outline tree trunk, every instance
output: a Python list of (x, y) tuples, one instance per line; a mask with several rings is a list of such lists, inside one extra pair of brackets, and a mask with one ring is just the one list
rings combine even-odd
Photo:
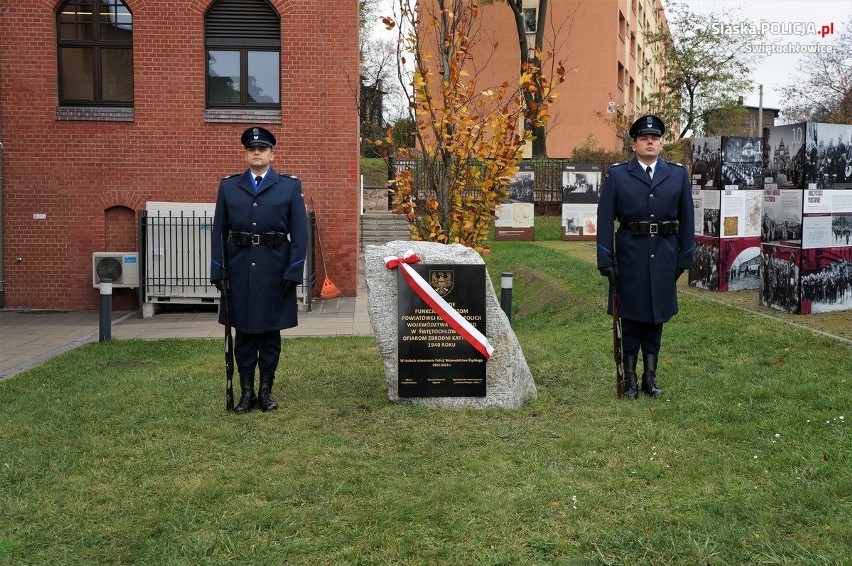
[[(507, 3), (512, 10), (515, 18), (520, 54), (520, 74), (525, 73), (529, 64), (534, 65), (541, 72), (541, 62), (537, 54), (543, 51), (543, 46), (547, 11), (548, 7), (548, 0), (540, 0), (537, 15), (536, 32), (533, 46), (528, 46), (523, 10), (523, 0), (507, 0)], [(545, 126), (532, 126), (532, 157), (540, 159), (547, 158), (546, 137), (547, 133)], [(533, 106), (538, 107), (541, 102), (540, 97), (528, 92), (524, 93), (527, 120), (524, 127), (530, 128), (530, 124), (537, 113), (530, 110)], [(531, 47), (535, 49), (536, 55), (530, 56)]]
[(535, 126), (533, 129), (532, 152), (532, 157), (535, 159), (544, 159), (548, 158), (546, 144), (546, 131), (545, 126)]

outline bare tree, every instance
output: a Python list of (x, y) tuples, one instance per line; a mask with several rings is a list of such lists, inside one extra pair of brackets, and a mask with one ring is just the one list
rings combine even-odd
[(739, 105), (739, 97), (753, 89), (749, 77), (754, 66), (761, 57), (759, 50), (754, 47), (762, 38), (761, 34), (728, 32), (733, 28), (725, 21), (736, 21), (740, 27), (750, 24), (729, 12), (718, 14), (704, 14), (692, 11), (687, 5), (675, 2), (667, 2), (670, 29), (646, 34), (647, 42), (658, 45), (658, 61), (665, 70), (660, 89), (643, 102), (652, 111), (658, 114), (669, 124), (680, 124), (679, 138), (702, 132), (705, 118), (709, 111), (723, 112)]
[(785, 122), (816, 121), (835, 123), (852, 123), (852, 17), (850, 17), (837, 35), (827, 42), (816, 44), (819, 49), (806, 54), (797, 66), (799, 76), (795, 82), (781, 90), (788, 102), (783, 111)]
[(407, 115), (407, 101), (397, 79), (397, 49), (395, 40), (387, 38), (382, 39), (374, 39), (366, 42), (361, 64), (361, 81), (365, 86), (374, 87), (382, 92), (383, 98), (384, 115), (388, 121), (393, 122)]
[(370, 29), (378, 21), (381, 0), (359, 0), (359, 14), (360, 46), (361, 58), (363, 61), (365, 50), (365, 43), (371, 38)]
[[(374, 35), (372, 31), (373, 26), (381, 22), (380, 11), (382, 7), (380, 0), (359, 0), (360, 16), (360, 68), (359, 111), (362, 139), (373, 139), (384, 136), (387, 124), (407, 115), (406, 109), (407, 103), (397, 80), (397, 70), (396, 43), (391, 39)], [(376, 155), (375, 150), (370, 149), (362, 143), (362, 154), (369, 156)]]

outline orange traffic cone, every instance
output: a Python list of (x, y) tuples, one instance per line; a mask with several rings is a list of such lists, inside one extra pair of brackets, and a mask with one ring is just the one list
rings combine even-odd
[(341, 290), (327, 277), (325, 277), (321, 290), (320, 297), (324, 299), (330, 299), (335, 298), (341, 295)]

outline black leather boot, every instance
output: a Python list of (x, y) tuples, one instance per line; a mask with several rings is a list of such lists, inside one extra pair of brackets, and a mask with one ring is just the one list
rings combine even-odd
[(277, 402), (271, 397), (271, 392), (274, 380), (274, 374), (270, 373), (260, 373), (260, 385), (258, 403), (259, 407), (264, 411), (276, 410), (278, 406)]
[(637, 363), (637, 354), (624, 354), (623, 361), (623, 368), (625, 376), (625, 387), (624, 396), (631, 399), (637, 399), (638, 395), (637, 388), (637, 377), (635, 372)]
[(656, 382), (657, 354), (643, 354), (643, 371), (641, 387), (643, 393), (652, 397), (656, 397), (662, 393)]
[(241, 398), (239, 403), (234, 409), (234, 413), (245, 413), (254, 409), (257, 404), (257, 397), (254, 388), (254, 372), (250, 374), (240, 374)]

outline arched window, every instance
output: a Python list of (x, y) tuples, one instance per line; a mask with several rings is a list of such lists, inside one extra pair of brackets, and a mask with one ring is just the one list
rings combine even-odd
[(207, 58), (206, 81), (207, 108), (280, 108), (280, 15), (266, 0), (218, 0), (211, 5), (205, 16), (205, 42)]
[(60, 105), (120, 106), (127, 107), (133, 105), (132, 13), (122, 0), (67, 0), (60, 4), (56, 15), (57, 33), (59, 96)]

